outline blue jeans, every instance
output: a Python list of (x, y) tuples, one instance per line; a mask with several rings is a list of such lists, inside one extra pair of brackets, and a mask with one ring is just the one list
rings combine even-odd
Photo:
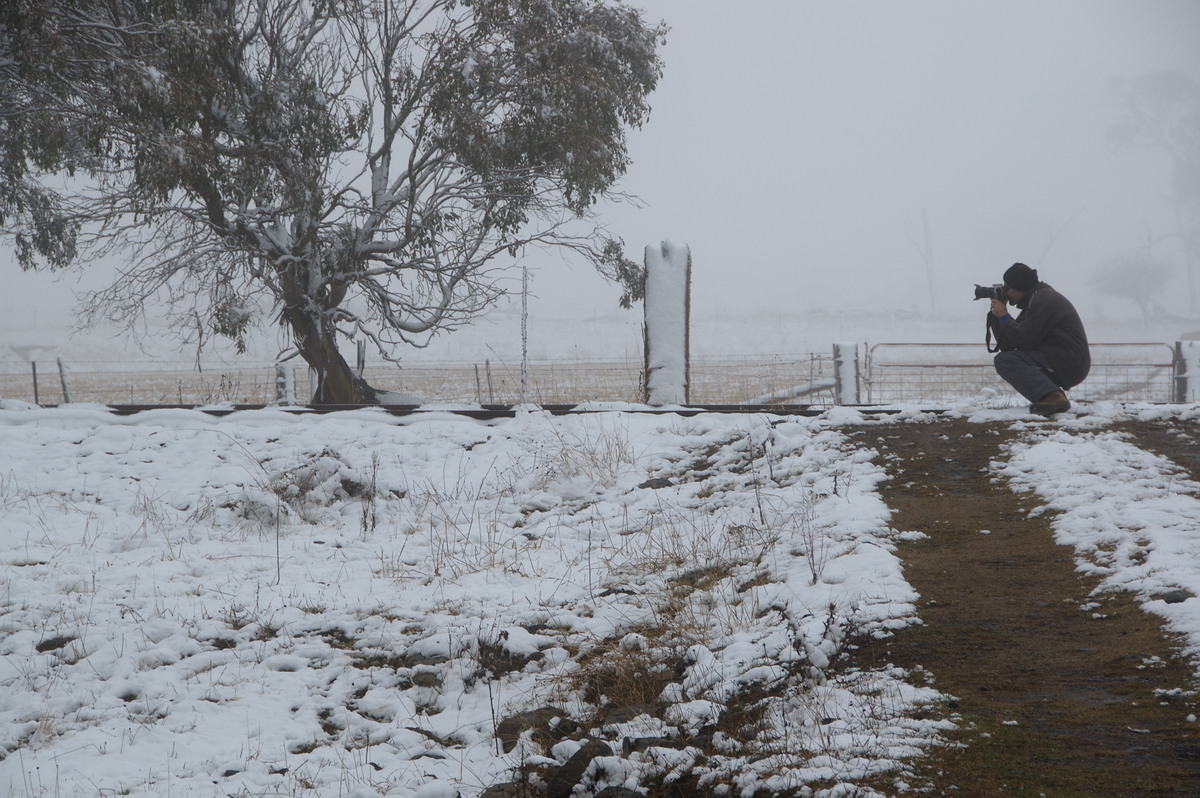
[(1063, 389), (1059, 384), (1052, 368), (1042, 353), (1036, 350), (1015, 350), (997, 353), (994, 359), (996, 372), (1030, 402), (1037, 402), (1048, 394)]

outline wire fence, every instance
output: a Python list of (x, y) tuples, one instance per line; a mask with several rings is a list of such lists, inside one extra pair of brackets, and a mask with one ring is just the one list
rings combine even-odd
[[(28, 370), (0, 372), (0, 397), (52, 405), (68, 402), (110, 404), (268, 404), (287, 400), (303, 403), (311, 393), (312, 382), (306, 365), (254, 363), (197, 368), (194, 363), (105, 362), (72, 364), (62, 361), (30, 364)], [(645, 395), (641, 360), (625, 359), (587, 362), (549, 361), (511, 364), (502, 362), (413, 364), (400, 367), (368, 364), (362, 374), (369, 384), (421, 403), (488, 404), (577, 404), (583, 402), (642, 402)], [(909, 344), (883, 343), (859, 348), (859, 401), (870, 404), (950, 401), (994, 393), (1003, 396), (1013, 391), (996, 376), (989, 358), (977, 344)], [(689, 374), (689, 402), (699, 405), (800, 403), (826, 407), (836, 403), (834, 358), (828, 354), (805, 353), (764, 357), (691, 358)], [(1071, 392), (1072, 399), (1171, 402), (1176, 369), (1171, 345), (1161, 344), (1093, 344), (1093, 369), (1087, 380)], [(797, 386), (812, 386), (801, 396), (789, 396)]]
[[(993, 391), (1003, 395), (1013, 391), (996, 373), (989, 358), (981, 363), (978, 344), (928, 344), (880, 343), (867, 348), (864, 367), (865, 397), (867, 403), (891, 403), (948, 401), (976, 397)], [(1072, 399), (1088, 401), (1102, 400), (1172, 402), (1177, 368), (1173, 346), (1163, 343), (1102, 343), (1090, 345), (1093, 364), (1088, 378), (1070, 392)]]
[[(52, 362), (33, 364), (27, 372), (0, 372), (0, 397), (52, 405), (67, 402), (111, 404), (269, 404), (288, 398), (304, 403), (314, 385), (306, 365), (264, 363), (212, 366), (200, 370), (189, 364), (152, 364), (118, 363), (58, 365)], [(638, 359), (582, 362), (550, 361), (512, 364), (487, 361), (477, 363), (434, 363), (397, 366), (366, 365), (363, 378), (374, 387), (423, 403), (536, 404), (577, 404), (583, 402), (640, 402), (644, 400), (643, 365)], [(690, 401), (697, 404), (736, 404), (833, 375), (831, 355), (803, 354), (738, 358), (692, 358), (690, 365)], [(833, 392), (831, 388), (808, 397), (807, 402), (832, 404)]]

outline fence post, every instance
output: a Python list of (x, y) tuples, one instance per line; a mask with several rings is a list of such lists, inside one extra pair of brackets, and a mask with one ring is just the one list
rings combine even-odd
[(1179, 403), (1188, 403), (1200, 401), (1200, 340), (1176, 341), (1173, 367), (1174, 375), (1174, 384), (1173, 401)]
[(657, 245), (648, 245), (645, 250), (645, 357), (644, 368), (647, 403), (653, 405), (684, 404), (688, 402), (690, 370), (689, 348), (691, 254), (688, 245), (664, 241)]
[(838, 403), (842, 405), (861, 404), (859, 382), (858, 348), (857, 343), (849, 342), (833, 343), (833, 351), (835, 386), (835, 394)]
[(38, 382), (37, 365), (36, 361), (31, 361), (34, 402), (35, 405), (40, 405), (39, 387)]
[(64, 405), (72, 402), (71, 390), (68, 369), (62, 358), (58, 356), (57, 362), (62, 389)]
[(281, 404), (288, 405), (296, 404), (295, 396), (294, 371), (292, 367), (284, 363), (276, 363), (276, 401)]

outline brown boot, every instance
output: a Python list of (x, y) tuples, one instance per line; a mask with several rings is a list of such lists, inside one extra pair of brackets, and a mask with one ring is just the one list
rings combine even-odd
[(1030, 409), (1031, 413), (1048, 416), (1063, 412), (1069, 410), (1072, 405), (1062, 390), (1052, 392), (1041, 398), (1038, 402), (1031, 404)]

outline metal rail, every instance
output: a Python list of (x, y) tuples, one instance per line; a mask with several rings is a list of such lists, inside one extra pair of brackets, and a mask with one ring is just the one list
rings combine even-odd
[[(450, 414), (485, 420), (514, 417), (532, 408), (554, 415), (576, 415), (619, 412), (640, 414), (693, 416), (707, 413), (722, 414), (755, 414), (815, 417), (827, 412), (830, 407), (806, 405), (693, 405), (656, 407), (635, 405), (621, 408), (567, 404), (525, 405), (484, 405), (476, 407), (441, 407), (437, 406), (353, 404), (339, 405), (288, 405), (244, 404), (221, 406), (205, 406), (180, 404), (158, 405), (123, 405), (106, 405), (114, 415), (125, 416), (158, 410), (191, 410), (217, 417), (223, 417), (239, 412), (273, 410), (304, 415), (315, 415), (362, 410), (374, 410), (397, 416)], [(853, 409), (868, 415), (889, 415), (901, 412), (900, 408), (852, 404)], [(945, 413), (945, 409), (930, 409), (922, 412)], [(53, 409), (59, 405), (44, 405), (43, 408)]]
[[(401, 417), (419, 415), (455, 415), (481, 420), (512, 418), (533, 409), (557, 416), (621, 413), (690, 417), (705, 414), (740, 414), (753, 415), (818, 417), (834, 409), (830, 406), (741, 404), (733, 405), (692, 405), (659, 407), (640, 405), (616, 408), (599, 406), (564, 404), (487, 405), (474, 407), (441, 407), (437, 406), (356, 404), (334, 405), (298, 405), (246, 404), (211, 406), (178, 404), (160, 405), (139, 405), (121, 404), (104, 406), (115, 416), (127, 416), (162, 410), (189, 410), (216, 417), (223, 417), (242, 412), (279, 411), (301, 415), (321, 415), (362, 410), (371, 410)], [(867, 416), (889, 416), (912, 410), (907, 408), (877, 404), (837, 405), (853, 409)], [(950, 412), (951, 408), (925, 407), (918, 412), (939, 416)], [(41, 405), (40, 409), (57, 409), (61, 405)], [(1173, 402), (1144, 402), (1151, 405), (1169, 405)]]

